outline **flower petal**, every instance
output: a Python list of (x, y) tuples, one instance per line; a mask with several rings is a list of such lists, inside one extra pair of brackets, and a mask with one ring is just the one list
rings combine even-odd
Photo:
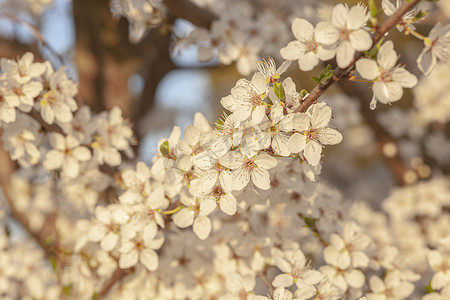
[(379, 68), (377, 63), (374, 60), (370, 59), (362, 58), (356, 62), (356, 68), (358, 72), (364, 79), (371, 80), (375, 80), (380, 74)]
[(322, 147), (320, 144), (313, 140), (311, 140), (306, 146), (304, 152), (305, 158), (307, 159), (308, 163), (312, 165), (312, 166), (316, 166), (319, 164), (321, 157)]
[(339, 37), (339, 35), (338, 31), (334, 25), (328, 22), (321, 22), (316, 25), (314, 32), (316, 41), (322, 44), (329, 45), (331, 45), (338, 41)]
[(140, 262), (150, 271), (155, 271), (158, 267), (159, 263), (158, 260), (158, 256), (154, 250), (150, 249), (143, 249), (140, 253)]
[(318, 135), (318, 139), (322, 145), (334, 145), (340, 143), (342, 140), (342, 134), (337, 131), (337, 130), (330, 128), (324, 128), (320, 130)]
[(350, 42), (353, 48), (358, 51), (364, 51), (369, 50), (372, 46), (372, 39), (369, 33), (363, 29), (359, 29), (359, 30), (354, 31), (349, 35)]
[(346, 68), (350, 63), (353, 59), (355, 52), (355, 51), (352, 45), (349, 41), (344, 41), (339, 44), (339, 45), (337, 49), (336, 56), (337, 63), (340, 68)]

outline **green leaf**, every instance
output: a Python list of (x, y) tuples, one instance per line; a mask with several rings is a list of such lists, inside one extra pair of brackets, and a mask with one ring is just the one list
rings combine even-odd
[(419, 12), (414, 16), (413, 21), (414, 22), (424, 19), (428, 14), (430, 12), (426, 11), (419, 10)]
[(329, 63), (327, 67), (327, 68), (322, 71), (321, 74), (321, 81), (325, 80), (325, 81), (332, 77), (333, 75), (334, 70), (331, 69), (331, 65)]
[(311, 79), (319, 84), (321, 84), (320, 78), (313, 76)]
[(56, 264), (56, 257), (52, 256), (49, 258), (53, 271), (56, 272), (56, 267), (57, 269)]
[(306, 91), (308, 90), (302, 89), (299, 94), (301, 100), (302, 99), (303, 99), (308, 92)]
[(279, 82), (274, 82), (273, 84), (275, 95), (281, 100), (283, 100), (285, 97), (285, 91), (281, 83)]
[[(429, 2), (438, 2), (441, 0), (426, 0)], [(413, 0), (409, 0), (411, 1)], [(408, 2), (409, 2), (409, 1), (408, 0)]]
[(334, 70), (331, 69), (331, 65), (329, 63), (328, 66), (324, 69), (321, 72), (319, 76), (320, 77), (312, 77), (312, 80), (320, 84), (325, 84), (329, 78), (331, 78), (333, 75)]
[(435, 291), (434, 290), (431, 286), (431, 280), (428, 285), (427, 284), (426, 289), (427, 293), (431, 293)]
[(72, 284), (70, 284), (68, 285), (63, 287), (63, 294), (67, 296), (68, 296), (72, 287)]
[(318, 219), (306, 217), (303, 217), (303, 219), (305, 222), (307, 227), (311, 228), (315, 227), (315, 224), (317, 220)]
[(377, 54), (380, 48), (383, 41), (384, 41), (384, 37), (380, 39), (376, 45), (372, 47), (369, 51), (364, 51), (365, 56), (368, 58), (376, 59)]
[(10, 236), (12, 231), (9, 225), (7, 223), (4, 228), (5, 234), (5, 235), (9, 237)]
[(167, 140), (160, 145), (160, 149), (159, 149), (161, 153), (164, 157), (168, 157), (170, 150), (168, 142), (168, 140)]

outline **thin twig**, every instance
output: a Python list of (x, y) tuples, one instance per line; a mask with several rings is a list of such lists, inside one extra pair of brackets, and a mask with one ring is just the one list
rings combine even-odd
[(268, 291), (269, 295), (273, 295), (274, 289), (272, 285), (268, 280), (266, 276), (267, 276), (267, 268), (264, 268), (263, 272), (261, 272), (257, 273), (257, 276), (261, 279), (268, 289)]
[(43, 35), (37, 27), (33, 24), (29, 22), (28, 21), (18, 17), (7, 13), (2, 13), (0, 16), (1, 17), (5, 18), (28, 29), (30, 33), (34, 36), (39, 43), (49, 51), (49, 53), (55, 57), (61, 65), (65, 65), (65, 63), (63, 57), (48, 43)]
[(211, 26), (213, 21), (219, 18), (208, 10), (202, 8), (196, 5), (192, 2), (188, 0), (165, 0), (164, 3), (169, 9), (172, 14), (179, 18), (181, 18), (189, 21), (195, 25), (201, 27), (209, 29)]
[(110, 279), (104, 284), (102, 288), (98, 294), (97, 298), (100, 299), (103, 297), (107, 295), (110, 290), (115, 284), (117, 282), (126, 275), (126, 273), (124, 269), (117, 268), (114, 272)]
[(55, 123), (51, 125), (45, 122), (41, 116), (37, 111), (33, 109), (27, 114), (31, 117), (37, 121), (41, 126), (44, 129), (48, 132), (54, 132), (59, 133), (65, 136), (66, 135), (63, 131), (61, 127)]

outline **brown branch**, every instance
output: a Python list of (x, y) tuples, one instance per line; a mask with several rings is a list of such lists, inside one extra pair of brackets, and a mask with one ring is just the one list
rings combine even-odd
[(16, 220), (27, 232), (31, 238), (35, 240), (45, 253), (47, 257), (54, 257), (55, 253), (51, 250), (47, 244), (47, 239), (53, 231), (53, 227), (55, 216), (51, 215), (47, 217), (45, 222), (39, 232), (32, 230), (27, 215), (16, 208), (14, 201), (14, 192), (11, 187), (11, 178), (15, 168), (14, 164), (11, 160), (8, 153), (4, 149), (2, 145), (0, 145), (0, 165), (2, 166), (0, 169), (0, 188), (9, 207), (10, 216)]
[(40, 29), (33, 24), (26, 20), (17, 16), (5, 13), (1, 14), (0, 13), (0, 17), (8, 19), (12, 22), (13, 22), (22, 26), (28, 30), (34, 37), (38, 43), (39, 43), (49, 51), (58, 61), (61, 65), (65, 65), (64, 59), (47, 41), (44, 36), (41, 32)]
[(202, 8), (196, 5), (188, 0), (165, 0), (164, 3), (175, 17), (187, 20), (197, 26), (210, 29), (213, 21), (219, 18), (208, 10)]
[[(333, 75), (324, 85), (318, 84), (309, 94), (306, 98), (296, 110), (295, 112), (305, 112), (312, 104), (316, 102), (319, 97), (331, 86), (336, 82), (343, 78), (351, 70), (352, 70), (356, 61), (363, 57), (364, 53), (362, 52), (357, 52), (349, 66), (345, 68), (339, 68), (339, 67), (334, 70)], [(400, 21), (404, 14), (419, 2), (422, 0), (415, 0), (410, 2), (406, 2), (389, 18), (381, 25), (375, 33), (372, 40), (374, 45), (385, 35), (388, 30), (394, 26)]]
[(110, 279), (104, 284), (102, 288), (98, 294), (97, 299), (101, 299), (103, 297), (107, 295), (110, 290), (115, 284), (117, 282), (125, 276), (126, 274), (125, 270), (123, 269), (117, 268), (119, 269), (116, 269)]
[(33, 109), (27, 114), (30, 116), (38, 122), (41, 126), (43, 128), (47, 131), (50, 132), (54, 132), (59, 133), (65, 136), (66, 135), (63, 131), (60, 126), (55, 123), (51, 125), (45, 122), (41, 116), (37, 111)]
[(257, 275), (263, 282), (266, 286), (270, 295), (273, 295), (274, 289), (272, 285), (267, 278), (267, 272), (268, 268), (263, 268), (265, 269), (261, 272), (257, 273)]

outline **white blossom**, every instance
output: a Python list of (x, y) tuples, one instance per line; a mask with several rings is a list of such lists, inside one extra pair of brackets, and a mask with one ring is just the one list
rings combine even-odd
[(333, 145), (339, 143), (342, 139), (342, 135), (334, 129), (330, 128), (328, 124), (331, 118), (332, 113), (331, 108), (322, 103), (313, 105), (308, 109), (307, 113), (297, 113), (294, 119), (294, 128), (297, 132), (293, 134), (290, 138), (288, 146), (290, 151), (293, 153), (303, 152), (306, 159), (311, 166), (317, 166), (320, 162), (322, 150), (322, 145)]
[(417, 60), (417, 64), (419, 68), (424, 74), (429, 75), (433, 69), (434, 69), (438, 62), (441, 62), (449, 66), (450, 62), (450, 24), (444, 26), (440, 23), (437, 23), (432, 29), (429, 33), (428, 37), (424, 39), (424, 43), (425, 47), (419, 56)]
[(395, 66), (397, 59), (397, 55), (393, 47), (392, 41), (388, 41), (380, 47), (377, 56), (377, 62), (371, 59), (363, 58), (356, 62), (356, 68), (363, 78), (374, 81), (373, 88), (374, 95), (370, 105), (370, 109), (375, 109), (377, 100), (385, 104), (397, 101), (403, 96), (403, 87), (412, 88), (417, 84), (417, 78), (412, 74), (400, 66)]
[(320, 29), (315, 29), (307, 20), (300, 18), (296, 18), (292, 23), (292, 30), (297, 40), (291, 42), (285, 47), (280, 50), (280, 53), (283, 58), (289, 60), (298, 60), (299, 67), (303, 71), (311, 71), (319, 62), (319, 60), (325, 61), (334, 58), (336, 51), (332, 47), (323, 45), (315, 40), (315, 31)]
[(316, 40), (320, 43), (327, 45), (334, 45), (336, 48), (336, 57), (337, 63), (340, 68), (345, 68), (350, 64), (354, 57), (356, 51), (362, 51), (369, 50), (372, 45), (372, 40), (370, 34), (364, 29), (369, 17), (364, 6), (360, 3), (357, 5), (350, 8), (345, 4), (340, 3), (335, 6), (332, 13), (332, 22), (322, 22), (317, 25), (315, 31)]
[(43, 165), (49, 171), (61, 168), (64, 175), (73, 178), (79, 175), (80, 168), (80, 162), (91, 160), (91, 153), (87, 147), (80, 145), (79, 141), (70, 135), (66, 137), (58, 133), (53, 133), (49, 135), (49, 142), (52, 149), (46, 155)]
[(251, 180), (259, 189), (268, 190), (270, 187), (270, 176), (268, 169), (274, 168), (277, 164), (277, 160), (266, 153), (262, 152), (252, 157), (247, 157), (237, 152), (232, 152), (233, 154), (228, 157), (228, 161), (223, 162), (225, 166), (233, 170), (233, 190), (243, 190)]

